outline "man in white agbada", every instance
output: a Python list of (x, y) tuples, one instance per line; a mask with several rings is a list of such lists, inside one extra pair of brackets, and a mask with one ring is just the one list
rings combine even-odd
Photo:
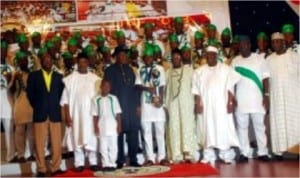
[(194, 102), (193, 95), (191, 91), (192, 80), (194, 69), (188, 65), (182, 65), (182, 56), (180, 50), (173, 50), (172, 53), (172, 60), (173, 68), (169, 69), (166, 74), (167, 81), (166, 88), (166, 99), (165, 101), (167, 109), (168, 109), (169, 117), (167, 124), (167, 148), (168, 158), (174, 162), (174, 163), (178, 163), (184, 160), (188, 162), (192, 161), (193, 162), (198, 161), (198, 158), (196, 158), (197, 144), (195, 123), (196, 125), (194, 110)]
[(80, 53), (78, 56), (78, 71), (75, 71), (67, 77), (63, 79), (65, 86), (61, 100), (61, 103), (64, 107), (67, 128), (64, 140), (69, 150), (74, 152), (74, 164), (76, 168), (76, 171), (81, 172), (84, 168), (85, 159), (85, 155), (89, 155), (88, 156), (91, 171), (97, 171), (97, 153), (96, 155), (97, 144), (96, 137), (93, 128), (93, 117), (91, 111), (91, 106), (92, 100), (96, 95), (97, 87), (96, 85), (100, 79), (95, 74), (88, 72), (88, 60), (86, 54)]
[(235, 105), (234, 98), (234, 86), (242, 77), (230, 67), (217, 61), (217, 57), (218, 51), (216, 47), (210, 46), (207, 49), (207, 63), (194, 72), (192, 86), (192, 92), (195, 96), (195, 110), (197, 114), (201, 114), (203, 116), (196, 119), (202, 119), (203, 129), (201, 137), (205, 140), (202, 140), (202, 144), (204, 148), (204, 155), (201, 162), (214, 164), (216, 157), (214, 152), (214, 148), (219, 149), (219, 157), (226, 163), (232, 163), (235, 155), (231, 147), (239, 147), (239, 141), (235, 130), (233, 118), (233, 113)]
[(291, 50), (287, 50), (284, 46), (284, 38), (282, 34), (278, 32), (272, 34), (271, 41), (272, 39), (272, 47), (274, 51), (271, 55), (267, 57), (267, 62), (269, 66), (271, 75), (270, 80), (270, 120), (271, 132), (272, 150), (275, 155), (275, 159), (282, 160), (282, 154), (290, 148), (298, 145), (300, 140), (299, 130), (300, 120), (300, 92), (300, 65), (299, 54)]
[(235, 70), (242, 75), (241, 81), (237, 83), (236, 87), (236, 91), (237, 109), (235, 113), (237, 124), (237, 128), (241, 149), (241, 154), (239, 158), (239, 162), (247, 162), (249, 157), (251, 158), (252, 154), (249, 142), (249, 134), (248, 132), (249, 124), (250, 117), (253, 125), (258, 148), (257, 154), (259, 160), (265, 161), (269, 160), (268, 154), (266, 133), (264, 132), (266, 131), (264, 123), (265, 114), (269, 107), (269, 81), (270, 73), (265, 60), (264, 57), (256, 53), (251, 53), (251, 45), (250, 40), (248, 36), (240, 36), (240, 55), (234, 58), (231, 65)]

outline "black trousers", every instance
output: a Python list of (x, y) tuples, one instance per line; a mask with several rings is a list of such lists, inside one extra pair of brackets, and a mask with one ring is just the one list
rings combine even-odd
[(132, 131), (128, 131), (120, 133), (118, 137), (118, 153), (117, 164), (124, 164), (126, 160), (124, 149), (124, 137), (126, 134), (126, 139), (128, 147), (128, 155), (130, 162), (130, 164), (137, 163), (137, 156), (139, 143), (138, 136), (138, 130), (130, 130)]

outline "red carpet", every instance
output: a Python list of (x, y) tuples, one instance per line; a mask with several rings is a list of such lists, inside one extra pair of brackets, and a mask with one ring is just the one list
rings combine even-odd
[[(170, 170), (166, 172), (154, 174), (143, 176), (144, 177), (175, 177), (194, 176), (202, 176), (217, 175), (219, 174), (217, 170), (209, 165), (200, 163), (195, 164), (181, 163), (183, 164), (171, 165), (170, 166)], [(69, 170), (65, 173), (57, 176), (58, 177), (94, 177), (94, 173), (88, 169), (85, 169), (82, 173), (78, 173), (73, 170)], [(118, 176), (114, 176), (112, 177), (116, 177)]]

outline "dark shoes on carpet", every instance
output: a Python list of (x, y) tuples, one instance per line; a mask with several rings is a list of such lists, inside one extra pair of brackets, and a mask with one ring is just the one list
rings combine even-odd
[(270, 159), (267, 155), (261, 155), (263, 156), (258, 156), (257, 159), (261, 161), (267, 162), (271, 160)]
[(117, 168), (111, 167), (105, 167), (101, 170), (104, 172), (114, 172), (116, 169)]
[(145, 166), (153, 166), (154, 165), (153, 161), (149, 160), (145, 163)]
[(284, 159), (282, 155), (274, 155), (272, 159), (272, 160), (277, 161), (283, 161)]
[(22, 157), (18, 159), (18, 162), (21, 163), (25, 163), (26, 161), (27, 160), (23, 157)]
[(42, 172), (37, 172), (36, 177), (46, 177), (46, 173)]
[(117, 169), (122, 169), (124, 165), (123, 163), (117, 163)]
[(90, 168), (91, 171), (95, 172), (100, 170), (98, 166), (96, 165), (91, 165)]
[(76, 167), (75, 170), (77, 172), (83, 172), (84, 168), (84, 166), (78, 166), (80, 167)]
[(67, 172), (60, 169), (57, 170), (51, 173), (51, 176), (56, 176), (61, 174), (65, 174), (63, 173)]
[(240, 155), (238, 159), (237, 158), (237, 162), (242, 163), (247, 163), (249, 159), (247, 159), (249, 158), (243, 155)]
[(166, 159), (164, 159), (160, 161), (160, 165), (166, 166), (169, 165), (169, 161)]

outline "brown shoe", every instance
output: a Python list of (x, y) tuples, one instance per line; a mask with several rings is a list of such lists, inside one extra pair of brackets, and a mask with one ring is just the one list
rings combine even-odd
[(153, 161), (149, 160), (145, 163), (145, 166), (150, 166), (154, 165)]
[(160, 165), (166, 166), (169, 165), (169, 161), (166, 159), (164, 159), (160, 161)]

